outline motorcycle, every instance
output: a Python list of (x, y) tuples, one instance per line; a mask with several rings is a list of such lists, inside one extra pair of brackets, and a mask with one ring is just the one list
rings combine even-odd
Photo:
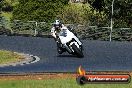
[(66, 28), (62, 30), (61, 30), (58, 35), (58, 38), (61, 44), (61, 48), (66, 51), (70, 54), (76, 55), (76, 56), (80, 58), (84, 57), (83, 52), (83, 48), (82, 44), (79, 39), (75, 36), (75, 34)]

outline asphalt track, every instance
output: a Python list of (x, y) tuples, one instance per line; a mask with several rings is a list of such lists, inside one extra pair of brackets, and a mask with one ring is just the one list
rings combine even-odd
[(53, 39), (52, 38), (48, 38), (30, 37), (26, 37), (16, 36), (18, 37), (10, 36), (0, 36), (0, 49), (10, 50), (12, 51), (26, 53), (35, 55), (41, 58), (41, 59), (39, 62), (31, 64), (13, 66), (5, 67), (1, 67), (0, 69), (0, 73), (6, 73), (11, 72), (15, 73), (24, 72), (76, 72), (78, 67), (81, 65), (87, 71), (131, 71), (132, 69), (132, 43), (130, 42), (119, 42), (99, 41), (92, 41), (84, 40), (82, 41), (84, 46), (84, 58), (78, 58), (67, 53), (61, 54), (63, 55), (58, 55), (56, 51), (56, 45)]

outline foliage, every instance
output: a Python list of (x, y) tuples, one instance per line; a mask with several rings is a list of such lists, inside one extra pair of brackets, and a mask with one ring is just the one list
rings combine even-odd
[[(114, 15), (112, 17), (114, 18), (115, 24), (114, 22), (114, 27), (131, 27), (132, 29), (132, 19), (131, 21), (132, 17), (131, 19), (132, 15), (132, 9), (131, 4), (132, 6), (131, 1), (132, 0), (114, 0), (114, 4), (113, 3), (114, 9)], [(103, 11), (107, 14), (109, 19), (111, 18), (112, 9), (111, 11), (112, 8), (111, 6), (112, 4), (112, 2), (113, 0), (88, 0), (88, 1), (93, 8), (99, 11)]]
[(13, 19), (17, 19), (25, 21), (32, 20), (41, 22), (46, 21), (44, 22), (49, 22), (53, 21), (56, 17), (56, 16), (59, 12), (61, 8), (63, 8), (64, 5), (68, 3), (68, 0), (25, 0), (27, 1), (23, 0), (19, 0), (19, 4), (15, 6), (14, 10), (13, 11)]
[(105, 16), (106, 17), (104, 13), (104, 12), (99, 13), (98, 11), (92, 9), (89, 4), (84, 4), (78, 3), (80, 4), (70, 4), (66, 6), (65, 7), (62, 11), (61, 13), (63, 14), (60, 14), (57, 16), (63, 20), (63, 22), (67, 23), (78, 24), (83, 24), (96, 25), (100, 26), (103, 25), (99, 23), (105, 22), (106, 24), (105, 20)]

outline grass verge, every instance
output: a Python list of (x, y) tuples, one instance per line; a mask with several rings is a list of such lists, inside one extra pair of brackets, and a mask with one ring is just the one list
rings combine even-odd
[(19, 55), (16, 53), (9, 51), (4, 50), (0, 50), (0, 64), (6, 64), (19, 61), (22, 59), (24, 58), (20, 55)]
[(72, 79), (68, 78), (70, 79), (55, 79), (39, 80), (18, 80), (10, 81), (12, 80), (6, 81), (2, 81), (1, 79), (0, 84), (1, 85), (0, 88), (82, 88), (80, 87), (85, 88), (132, 88), (132, 83), (128, 84), (86, 84), (82, 86), (81, 86), (77, 84), (75, 79), (71, 78)]
[(58, 74), (56, 75), (34, 75), (30, 76), (32, 75), (28, 76), (27, 75), (23, 76), (25, 75), (21, 76), (12, 76), (0, 77), (0, 88), (132, 88), (132, 83), (126, 84), (86, 84), (82, 86), (77, 84), (76, 82), (76, 78), (75, 75), (69, 74), (70, 75)]

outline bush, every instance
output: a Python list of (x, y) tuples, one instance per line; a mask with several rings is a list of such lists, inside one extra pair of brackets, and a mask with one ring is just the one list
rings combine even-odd
[(65, 6), (63, 10), (62, 9), (61, 14), (58, 15), (59, 18), (63, 20), (64, 23), (80, 24), (83, 24), (96, 25), (100, 26), (105, 25), (108, 23), (106, 19), (105, 21), (106, 16), (103, 12), (99, 12), (95, 10), (88, 4), (74, 3), (76, 4), (71, 3), (70, 4)]

